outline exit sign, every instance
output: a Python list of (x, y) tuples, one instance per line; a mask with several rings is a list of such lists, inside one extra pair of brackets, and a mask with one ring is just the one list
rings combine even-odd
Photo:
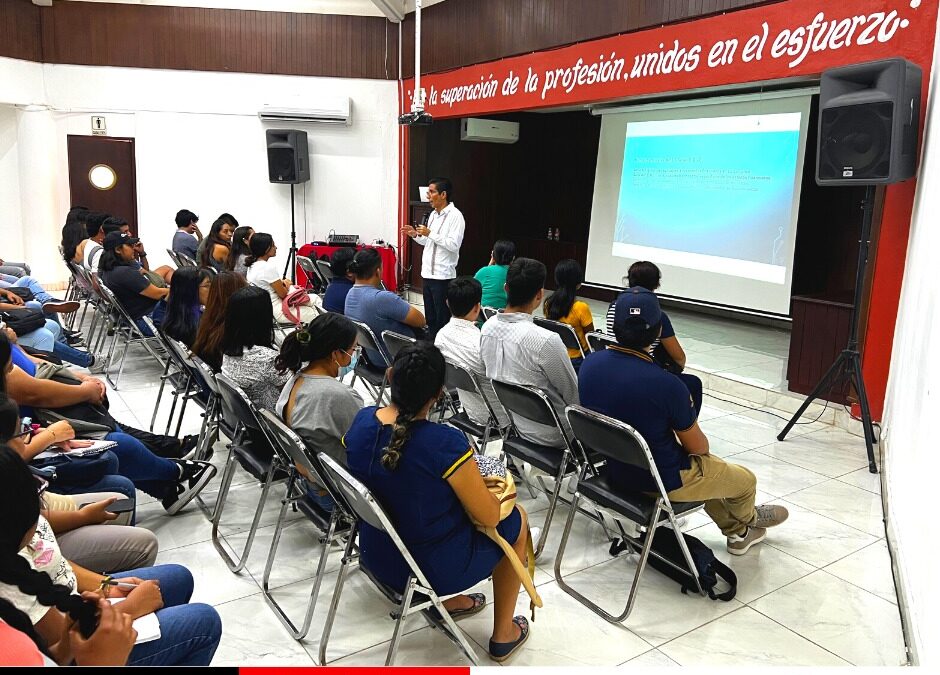
[(106, 121), (104, 116), (92, 116), (91, 119), (92, 135), (100, 135), (102, 136), (107, 135)]

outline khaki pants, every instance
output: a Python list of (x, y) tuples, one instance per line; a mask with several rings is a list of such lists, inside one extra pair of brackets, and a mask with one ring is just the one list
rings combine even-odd
[(728, 463), (715, 455), (690, 455), (691, 467), (680, 472), (682, 487), (669, 492), (668, 496), (671, 501), (685, 502), (704, 501), (706, 512), (726, 536), (742, 534), (748, 525), (755, 521), (756, 478), (750, 470), (739, 465)]

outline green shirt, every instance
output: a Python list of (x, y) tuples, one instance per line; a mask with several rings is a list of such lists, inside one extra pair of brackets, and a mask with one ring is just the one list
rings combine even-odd
[(508, 265), (489, 265), (482, 268), (475, 274), (475, 278), (481, 283), (483, 289), (481, 305), (495, 308), (496, 309), (505, 309), (507, 302), (507, 298), (505, 290), (506, 279), (508, 270)]

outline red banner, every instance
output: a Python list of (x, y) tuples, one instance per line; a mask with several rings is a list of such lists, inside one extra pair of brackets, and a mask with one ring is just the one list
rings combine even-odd
[[(937, 0), (790, 0), (775, 4), (574, 45), (476, 65), (422, 77), (422, 87), (427, 93), (426, 108), (434, 117), (450, 117), (610, 101), (640, 95), (816, 75), (827, 68), (900, 55), (929, 69), (937, 15)], [(405, 82), (408, 102), (411, 98), (414, 80)]]

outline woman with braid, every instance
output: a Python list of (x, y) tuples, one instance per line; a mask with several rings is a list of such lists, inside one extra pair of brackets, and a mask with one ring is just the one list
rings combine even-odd
[(221, 637), (221, 623), (217, 612), (207, 605), (187, 604), (193, 589), (192, 575), (182, 566), (166, 565), (129, 571), (109, 576), (88, 570), (71, 563), (63, 557), (49, 523), (40, 514), (42, 488), (20, 457), (6, 446), (0, 446), (0, 547), (0, 598), (27, 617), (36, 634), (48, 647), (48, 654), (59, 664), (69, 664), (78, 653), (73, 654), (77, 638), (72, 623), (76, 624), (81, 638), (88, 641), (108, 621), (107, 630), (112, 631), (114, 616), (100, 607), (99, 598), (124, 599), (113, 609), (133, 619), (155, 612), (160, 625), (161, 638), (136, 645), (123, 655), (127, 665), (179, 665), (204, 666), (210, 663)]
[[(500, 522), (500, 505), (485, 485), (465, 436), (456, 429), (427, 421), (428, 411), (443, 392), (445, 361), (440, 351), (430, 343), (420, 342), (403, 348), (394, 359), (391, 375), (391, 405), (382, 408), (366, 407), (357, 415), (344, 439), (349, 470), (373, 492), (390, 516), (400, 536), (437, 593), (442, 596), (461, 592), (492, 576), (495, 597), (494, 624), (488, 652), (495, 661), (504, 661), (526, 641), (530, 630), (524, 616), (513, 616), (521, 581), (497, 544), (474, 528), (468, 513), (478, 522), (497, 529), (506, 540), (512, 543), (519, 560), (524, 562), (528, 530), (525, 513), (519, 506)], [(361, 564), (387, 585), (403, 592), (410, 571), (388, 536), (362, 522), (360, 533)], [(443, 603), (454, 619), (479, 612), (486, 603), (485, 595), (456, 595)]]

